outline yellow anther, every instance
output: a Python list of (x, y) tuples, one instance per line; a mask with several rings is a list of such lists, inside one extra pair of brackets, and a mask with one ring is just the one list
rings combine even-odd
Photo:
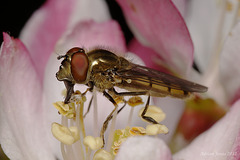
[(131, 97), (128, 101), (129, 102), (127, 102), (129, 106), (135, 107), (135, 106), (143, 104), (142, 98), (138, 96), (133, 96), (135, 97)]
[(127, 138), (122, 138), (117, 141), (113, 143), (112, 148), (112, 152), (115, 156), (117, 154), (120, 148), (121, 144), (127, 140)]
[(75, 118), (76, 112), (75, 113), (75, 108), (73, 103), (65, 104), (64, 102), (60, 101), (53, 103), (54, 107), (58, 110), (60, 114), (67, 117), (68, 118)]
[(77, 94), (81, 95), (81, 92), (78, 90), (77, 89), (74, 93), (74, 94), (78, 95)]
[(132, 127), (129, 131), (131, 135), (135, 136), (138, 135), (145, 135), (146, 133), (145, 129), (142, 127)]
[(108, 152), (102, 149), (101, 149), (96, 152), (95, 153), (93, 157), (93, 160), (113, 160), (113, 156)]
[(146, 128), (146, 134), (149, 135), (155, 135), (164, 133), (164, 134), (168, 133), (168, 129), (165, 125), (159, 124), (155, 124), (151, 125), (148, 125)]
[(112, 147), (112, 154), (115, 155), (117, 154), (120, 147), (122, 143), (126, 141), (127, 139), (127, 138), (135, 136), (139, 136), (146, 135), (145, 129), (142, 127), (130, 127), (132, 128), (127, 127), (126, 128), (121, 130), (117, 130), (115, 131), (114, 140)]
[(52, 123), (52, 127), (51, 129), (53, 136), (61, 142), (65, 144), (70, 145), (74, 143), (78, 140), (80, 139), (79, 132), (77, 128), (76, 127), (72, 127), (68, 128), (64, 126), (57, 123)]
[(118, 104), (120, 103), (124, 103), (124, 99), (123, 96), (118, 96), (114, 95), (113, 97), (115, 102)]
[(71, 102), (76, 102), (74, 103), (78, 104), (82, 103), (86, 101), (86, 96), (82, 94), (79, 90), (76, 90), (72, 96), (71, 98)]
[(71, 132), (71, 133), (75, 140), (76, 141), (80, 139), (79, 131), (77, 127), (73, 126), (72, 126), (68, 128)]
[(88, 146), (91, 150), (95, 150), (100, 149), (103, 145), (103, 143), (102, 138), (98, 137), (87, 136), (85, 137), (83, 142), (85, 146)]
[[(155, 121), (160, 122), (165, 119), (166, 115), (165, 114), (160, 108), (153, 105), (150, 105), (145, 115), (145, 116), (153, 118)], [(139, 112), (139, 113), (140, 118), (142, 113), (144, 109), (144, 108), (142, 108)], [(145, 121), (147, 120), (141, 119)]]

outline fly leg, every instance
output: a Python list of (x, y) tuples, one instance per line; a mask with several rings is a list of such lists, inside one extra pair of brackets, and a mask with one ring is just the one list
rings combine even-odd
[(69, 103), (69, 101), (71, 97), (74, 92), (74, 84), (69, 81), (64, 81), (65, 86), (67, 91), (67, 94), (64, 101), (65, 104)]
[[(145, 95), (148, 93), (144, 91), (140, 92), (118, 92), (113, 88), (112, 88), (108, 90), (114, 92), (112, 93), (118, 96), (134, 96), (141, 95)], [(124, 99), (124, 105), (118, 110), (117, 114), (119, 114), (123, 109), (126, 105), (126, 101)]]
[(114, 94), (121, 96), (131, 96), (140, 95), (144, 95), (149, 94), (148, 95), (148, 99), (144, 109), (141, 115), (142, 118), (148, 122), (152, 123), (153, 124), (160, 124), (151, 117), (147, 116), (145, 116), (145, 115), (149, 107), (150, 98), (150, 94), (147, 93), (149, 92), (144, 91), (140, 92), (120, 92), (120, 93), (118, 92), (113, 88), (110, 90), (114, 92)]
[[(93, 99), (93, 94), (89, 103), (88, 108), (86, 112), (83, 117), (84, 119), (88, 113), (89, 113)], [(88, 91), (92, 92), (93, 90), (93, 84), (89, 82), (88, 86), (90, 87), (88, 88), (87, 89), (82, 95), (85, 95)]]
[(83, 117), (84, 119), (89, 112), (92, 104), (93, 99), (93, 94), (89, 103), (88, 108), (86, 112)]
[[(118, 92), (113, 88), (110, 90), (113, 91), (114, 94), (120, 96), (132, 96), (141, 95), (145, 95), (149, 93), (145, 91), (139, 92)], [(158, 122), (157, 122), (151, 117), (145, 116), (146, 113), (148, 109), (150, 100), (150, 96), (149, 94), (148, 99), (143, 112), (142, 111), (141, 117), (147, 121), (154, 124), (158, 124)]]
[(152, 118), (153, 117), (145, 116), (145, 115), (148, 109), (150, 100), (150, 95), (148, 95), (148, 97), (147, 102), (143, 111), (141, 115), (142, 118), (148, 122), (152, 123), (153, 124), (160, 124)]
[[(86, 112), (83, 117), (85, 118), (86, 116), (89, 112), (92, 104), (93, 98), (93, 96), (92, 96), (88, 106), (88, 108)], [(123, 109), (126, 105), (126, 101), (124, 101), (124, 105), (118, 110), (117, 114), (119, 114)]]
[[(123, 109), (123, 107), (124, 109), (126, 105), (126, 101), (124, 101), (124, 104), (117, 112), (118, 115)], [(110, 121), (113, 117), (113, 115), (112, 115)]]
[(109, 121), (112, 119), (113, 115), (113, 114), (116, 110), (118, 107), (117, 103), (115, 101), (111, 96), (112, 95), (110, 95), (105, 91), (104, 90), (103, 94), (107, 99), (108, 97), (108, 101), (109, 100), (114, 104), (114, 108), (110, 114), (108, 116), (104, 122), (101, 130), (100, 137), (101, 137), (103, 141), (103, 146), (102, 146), (103, 148), (105, 144), (104, 135), (104, 134), (108, 126)]

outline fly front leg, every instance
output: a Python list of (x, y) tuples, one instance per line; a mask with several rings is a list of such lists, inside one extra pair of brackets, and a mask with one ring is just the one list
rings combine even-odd
[(150, 97), (150, 95), (148, 95), (148, 99), (144, 109), (141, 115), (142, 118), (148, 122), (152, 123), (153, 124), (160, 124), (156, 121), (151, 117), (147, 116), (145, 116), (145, 115), (149, 107)]
[(92, 104), (93, 99), (93, 94), (89, 103), (88, 108), (86, 112), (83, 117), (84, 119), (89, 112)]
[(109, 121), (111, 120), (115, 111), (117, 110), (118, 106), (114, 99), (105, 91), (104, 90), (103, 94), (107, 99), (108, 97), (108, 101), (109, 100), (114, 104), (114, 108), (110, 114), (108, 116), (104, 122), (101, 130), (100, 137), (101, 137), (103, 141), (103, 146), (102, 146), (103, 148), (105, 144), (104, 135), (104, 134), (108, 126)]
[(71, 97), (74, 92), (74, 84), (69, 81), (64, 81), (65, 86), (67, 91), (67, 94), (64, 101), (65, 104), (68, 104)]
[[(85, 95), (88, 91), (92, 92), (93, 91), (93, 87), (94, 87), (92, 83), (90, 81), (88, 84), (89, 88), (85, 89), (87, 90), (81, 95)], [(93, 94), (89, 103), (88, 108), (86, 112), (83, 117), (84, 119), (89, 112), (92, 104), (92, 103), (94, 96), (93, 98)]]

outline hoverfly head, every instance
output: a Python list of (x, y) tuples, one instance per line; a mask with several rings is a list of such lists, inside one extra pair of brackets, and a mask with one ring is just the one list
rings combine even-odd
[(62, 62), (61, 63), (59, 70), (56, 75), (57, 79), (60, 81), (65, 81), (63, 80), (69, 81), (73, 83), (85, 83), (87, 76), (87, 75), (89, 64), (88, 58), (86, 54), (85, 53), (84, 49), (76, 47), (74, 47), (67, 52), (66, 55), (61, 55), (56, 58), (59, 60), (63, 58), (64, 58)]

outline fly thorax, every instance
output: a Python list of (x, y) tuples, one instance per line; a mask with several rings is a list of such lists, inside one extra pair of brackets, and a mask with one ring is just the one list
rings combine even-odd
[(91, 78), (94, 83), (94, 84), (98, 89), (103, 90), (112, 88), (114, 85), (114, 84), (112, 80), (109, 76), (104, 75), (101, 73), (96, 73), (94, 74), (93, 74), (92, 78)]

